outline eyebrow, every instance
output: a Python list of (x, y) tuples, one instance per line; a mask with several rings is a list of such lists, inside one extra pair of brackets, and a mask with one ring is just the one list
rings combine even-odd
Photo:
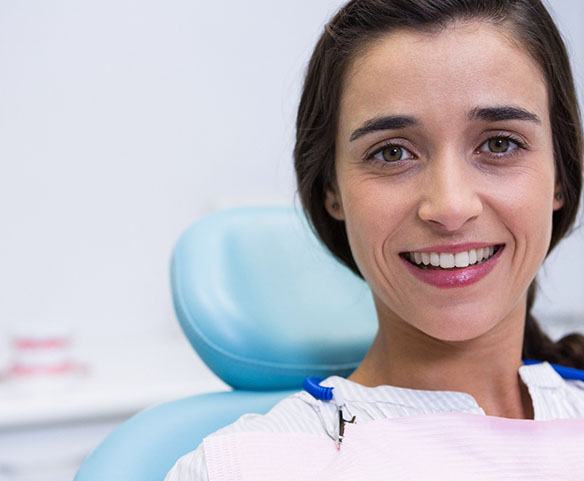
[[(469, 112), (468, 117), (471, 120), (495, 121), (514, 120), (519, 120), (528, 121), (541, 124), (541, 121), (537, 115), (523, 108), (515, 106), (495, 106), (491, 107), (475, 107)], [(418, 120), (414, 117), (405, 115), (388, 115), (367, 120), (361, 127), (352, 132), (349, 140), (351, 142), (367, 134), (383, 130), (396, 130), (401, 129), (419, 124)]]
[(385, 130), (396, 130), (415, 125), (419, 122), (414, 117), (401, 115), (393, 116), (388, 116), (378, 117), (368, 120), (360, 127), (353, 132), (350, 137), (351, 142), (365, 135), (376, 131)]
[(532, 122), (537, 124), (541, 124), (541, 121), (537, 115), (523, 108), (515, 106), (495, 106), (493, 107), (475, 107), (469, 112), (468, 117), (471, 120), (497, 121), (512, 120), (520, 120)]

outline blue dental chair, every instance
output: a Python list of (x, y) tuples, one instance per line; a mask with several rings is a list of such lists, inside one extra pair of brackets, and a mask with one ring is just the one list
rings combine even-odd
[(191, 345), (213, 372), (232, 387), (232, 391), (199, 395), (155, 406), (134, 416), (122, 424), (87, 457), (74, 481), (161, 481), (179, 457), (196, 448), (204, 437), (249, 412), (265, 413), (281, 399), (301, 389), (305, 376), (349, 375), (357, 366), (372, 342), (377, 326), (371, 294), (366, 284), (331, 257), (313, 236), (302, 215), (289, 207), (257, 207), (225, 210), (208, 216), (196, 222), (182, 234), (175, 247), (171, 263), (171, 279), (174, 307), (181, 326)]

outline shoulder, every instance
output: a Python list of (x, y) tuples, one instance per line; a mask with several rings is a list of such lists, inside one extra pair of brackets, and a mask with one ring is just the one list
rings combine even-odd
[(196, 449), (184, 455), (180, 458), (178, 460), (167, 474), (164, 481), (208, 481), (208, 476), (204, 453), (203, 446), (201, 443)]
[(574, 398), (581, 400), (584, 404), (584, 381), (578, 380), (570, 380), (565, 382), (566, 389)]
[(252, 413), (243, 415), (235, 422), (217, 431), (214, 435), (225, 434), (239, 432), (259, 431), (272, 432), (292, 432), (315, 433), (322, 433), (323, 429), (320, 420), (320, 402), (316, 401), (307, 393), (303, 391), (292, 394), (280, 401), (266, 414), (262, 414)]
[[(321, 420), (320, 407), (321, 403), (315, 400), (306, 392), (302, 391), (291, 395), (278, 402), (268, 413), (264, 414), (251, 413), (242, 415), (238, 420), (210, 435), (215, 436), (240, 432), (298, 432), (320, 434), (325, 434), (325, 429)], [(208, 476), (203, 442), (197, 448), (181, 457), (169, 472), (164, 481), (208, 481)]]
[(561, 403), (562, 417), (573, 418), (584, 418), (584, 382), (577, 380), (570, 380), (565, 381), (560, 402)]

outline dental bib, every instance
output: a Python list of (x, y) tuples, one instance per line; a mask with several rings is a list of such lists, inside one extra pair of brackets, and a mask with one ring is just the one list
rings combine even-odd
[(339, 450), (329, 437), (304, 433), (249, 432), (211, 435), (203, 443), (210, 481), (314, 481), (328, 479), (339, 481), (536, 481), (584, 481), (584, 419), (565, 419), (545, 421), (521, 420), (462, 413), (443, 413), (372, 421), (362, 424), (346, 424), (344, 439)]

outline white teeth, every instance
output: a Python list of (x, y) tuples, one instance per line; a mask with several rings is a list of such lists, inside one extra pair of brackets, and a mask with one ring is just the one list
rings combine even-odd
[(430, 256), (431, 265), (437, 267), (440, 265), (440, 258), (439, 254), (435, 253), (431, 253)]
[(462, 268), (479, 263), (491, 257), (494, 253), (496, 247), (492, 246), (479, 249), (472, 249), (468, 251), (460, 252), (455, 254), (451, 253), (435, 253), (437, 252), (428, 253), (410, 252), (407, 256), (411, 261), (418, 265), (439, 267), (447, 269), (457, 267)]
[(454, 259), (454, 254), (450, 253), (441, 253), (443, 254), (439, 254), (440, 262), (440, 267), (443, 268), (451, 268), (455, 266)]
[(430, 254), (426, 253), (422, 253), (422, 261), (424, 265), (426, 265), (430, 264)]
[(456, 253), (454, 257), (455, 266), (458, 267), (467, 267), (469, 264), (469, 253), (467, 252), (459, 252), (461, 253)]

